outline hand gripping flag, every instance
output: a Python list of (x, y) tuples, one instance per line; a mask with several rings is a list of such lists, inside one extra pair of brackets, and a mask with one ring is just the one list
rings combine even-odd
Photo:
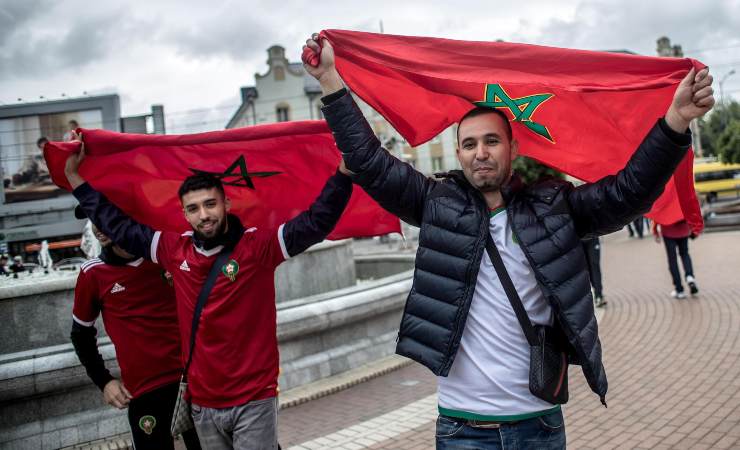
[[(309, 207), (339, 164), (341, 156), (325, 123), (320, 120), (273, 124), (189, 135), (145, 135), (117, 133), (103, 130), (79, 130), (85, 143), (86, 157), (80, 168), (81, 176), (131, 217), (158, 230), (185, 231), (191, 228), (185, 219), (177, 193), (179, 187), (186, 177), (198, 172), (209, 172), (221, 178), (228, 196), (232, 202), (232, 211), (248, 226), (277, 227)], [(381, 208), (359, 187), (355, 185), (351, 200), (330, 239), (379, 235), (400, 231), (399, 220)], [(79, 149), (78, 142), (52, 142), (45, 145), (44, 154), (53, 182), (66, 190), (72, 189), (63, 171), (68, 154)]]
[[(421, 145), (457, 121), (475, 104), (500, 109), (510, 118), (515, 136), (520, 142), (520, 153), (582, 180), (592, 182), (621, 169), (657, 120), (666, 113), (678, 84), (693, 66), (699, 71), (705, 65), (691, 59), (649, 57), (615, 53), (574, 50), (498, 42), (470, 42), (445, 39), (388, 35), (338, 30), (325, 30), (320, 34), (334, 46), (337, 70), (350, 89), (387, 119), (412, 146)], [(693, 185), (693, 152), (689, 151), (647, 216), (662, 224), (670, 224), (685, 219), (697, 233), (704, 226)], [(318, 59), (308, 50), (303, 56), (316, 66)]]

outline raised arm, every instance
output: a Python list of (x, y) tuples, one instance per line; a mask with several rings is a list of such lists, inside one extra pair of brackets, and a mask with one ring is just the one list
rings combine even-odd
[(324, 240), (334, 228), (339, 220), (352, 194), (352, 180), (344, 173), (347, 169), (341, 168), (332, 176), (328, 179), (320, 194), (309, 208), (284, 224), (281, 231), (284, 243), (289, 256), (294, 256), (304, 251), (309, 247)]
[[(352, 180), (359, 185), (384, 208), (408, 223), (417, 226), (421, 223), (424, 201), (433, 181), (429, 179), (409, 165), (400, 161), (384, 149), (349, 93), (344, 87), (334, 64), (334, 54), (330, 43), (324, 40), (322, 49), (317, 42), (318, 36), (314, 34), (304, 48), (304, 66), (308, 72), (318, 80), (325, 96), (321, 99), (325, 106), (322, 110), (342, 154), (346, 166), (352, 173)], [(312, 66), (309, 61), (312, 54), (321, 56), (317, 66)]]
[(69, 155), (65, 167), (65, 174), (73, 189), (73, 193), (87, 216), (96, 226), (100, 230), (116, 244), (132, 255), (152, 260), (151, 249), (151, 244), (155, 231), (149, 227), (135, 221), (113, 204), (102, 194), (98, 192), (79, 175), (79, 167), (85, 156), (84, 144), (82, 143), (80, 152)]
[(711, 76), (706, 68), (697, 74), (692, 69), (677, 88), (673, 101), (665, 116), (656, 123), (630, 159), (626, 166), (615, 175), (606, 177), (594, 183), (586, 184), (573, 189), (569, 194), (568, 198), (577, 233), (583, 237), (591, 237), (616, 231), (631, 221), (649, 211), (653, 204), (662, 193), (666, 184), (685, 155), (691, 143), (691, 136), (688, 130), (690, 121), (705, 114), (714, 104)]

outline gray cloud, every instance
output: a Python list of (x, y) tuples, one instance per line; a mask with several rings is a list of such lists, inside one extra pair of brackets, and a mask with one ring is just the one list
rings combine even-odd
[(275, 37), (274, 27), (270, 27), (261, 16), (255, 14), (252, 8), (244, 8), (236, 4), (232, 10), (213, 12), (206, 13), (194, 20), (179, 20), (167, 23), (156, 36), (156, 41), (173, 48), (181, 55), (198, 59), (209, 59), (215, 57), (223, 56), (239, 60), (243, 60), (265, 52), (264, 43), (272, 41)]
[[(115, 10), (102, 13), (78, 15), (56, 9), (32, 20), (27, 20), (23, 27), (15, 28), (0, 54), (0, 77), (47, 77), (51, 74), (71, 68), (82, 69), (86, 66), (107, 58), (116, 51), (116, 45), (123, 45), (130, 37), (140, 34), (145, 24), (128, 16), (124, 10)], [(47, 20), (56, 14), (61, 19), (53, 23)], [(70, 20), (61, 20), (64, 14), (70, 14)]]
[[(698, 49), (721, 46), (739, 39), (736, 30), (740, 28), (740, 16), (733, 8), (730, 0), (720, 1), (692, 2), (690, 7), (678, 7), (675, 1), (622, 0), (617, 8), (613, 3), (602, 0), (579, 3), (573, 20), (552, 20), (533, 36), (518, 36), (527, 40), (547, 45), (592, 49), (627, 49), (648, 55), (655, 54), (656, 40), (663, 35), (668, 36), (674, 44), (680, 44), (686, 50)], [(689, 56), (702, 57), (698, 54)]]
[[(461, 0), (454, 2), (379, 0), (361, 3), (339, 0), (314, 1), (288, 0), (278, 3), (268, 0), (233, 1), (173, 0), (115, 2), (80, 0), (0, 0), (0, 101), (10, 102), (18, 98), (34, 98), (50, 92), (90, 92), (102, 86), (114, 86), (122, 97), (124, 110), (145, 111), (151, 103), (164, 103), (169, 111), (207, 108), (221, 100), (238, 104), (238, 86), (255, 83), (251, 74), (265, 70), (266, 49), (275, 43), (286, 47), (288, 59), (298, 61), (301, 45), (310, 32), (330, 27), (376, 32), (382, 18), (386, 33), (446, 37), (471, 40), (503, 40), (586, 49), (627, 49), (648, 55), (655, 54), (655, 40), (665, 34), (676, 44), (681, 44), (688, 55), (711, 65), (717, 78), (732, 68), (740, 69), (740, 47), (725, 49), (732, 43), (740, 46), (740, 0), (706, 0), (702, 2), (667, 0), (562, 0), (558, 2), (543, 0), (504, 3), (487, 0)], [(182, 123), (199, 121), (222, 125), (223, 117), (189, 113), (172, 119)], [(725, 92), (740, 92), (740, 74), (727, 80)], [(225, 107), (215, 111), (224, 116), (232, 111)]]
[(5, 44), (15, 32), (21, 29), (41, 11), (46, 10), (51, 4), (51, 0), (41, 0), (11, 1), (3, 1), (0, 5), (0, 45), (5, 46)]

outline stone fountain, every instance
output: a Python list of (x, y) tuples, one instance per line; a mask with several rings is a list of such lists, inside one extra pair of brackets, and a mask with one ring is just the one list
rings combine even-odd
[[(276, 292), (278, 312), (278, 336), (281, 360), (280, 387), (283, 391), (355, 368), (393, 353), (402, 307), (411, 284), (413, 253), (393, 251), (363, 256), (354, 256), (352, 240), (319, 243), (303, 254), (282, 263), (276, 274)], [(5, 323), (0, 329), (0, 450), (57, 448), (108, 437), (129, 431), (125, 413), (104, 405), (100, 393), (88, 379), (69, 342), (73, 293), (77, 273), (73, 271), (55, 271), (47, 275), (34, 273), (0, 286), (0, 315)], [(99, 321), (99, 347), (108, 367), (116, 374), (115, 351)], [(89, 256), (99, 254), (93, 248), (86, 251)]]

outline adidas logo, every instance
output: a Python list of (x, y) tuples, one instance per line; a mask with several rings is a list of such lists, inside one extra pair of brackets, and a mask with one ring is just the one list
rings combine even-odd
[(190, 271), (190, 269), (188, 265), (186, 260), (184, 260), (180, 266), (180, 270), (186, 271)]
[(125, 287), (117, 283), (115, 283), (110, 292), (114, 294), (125, 290)]

